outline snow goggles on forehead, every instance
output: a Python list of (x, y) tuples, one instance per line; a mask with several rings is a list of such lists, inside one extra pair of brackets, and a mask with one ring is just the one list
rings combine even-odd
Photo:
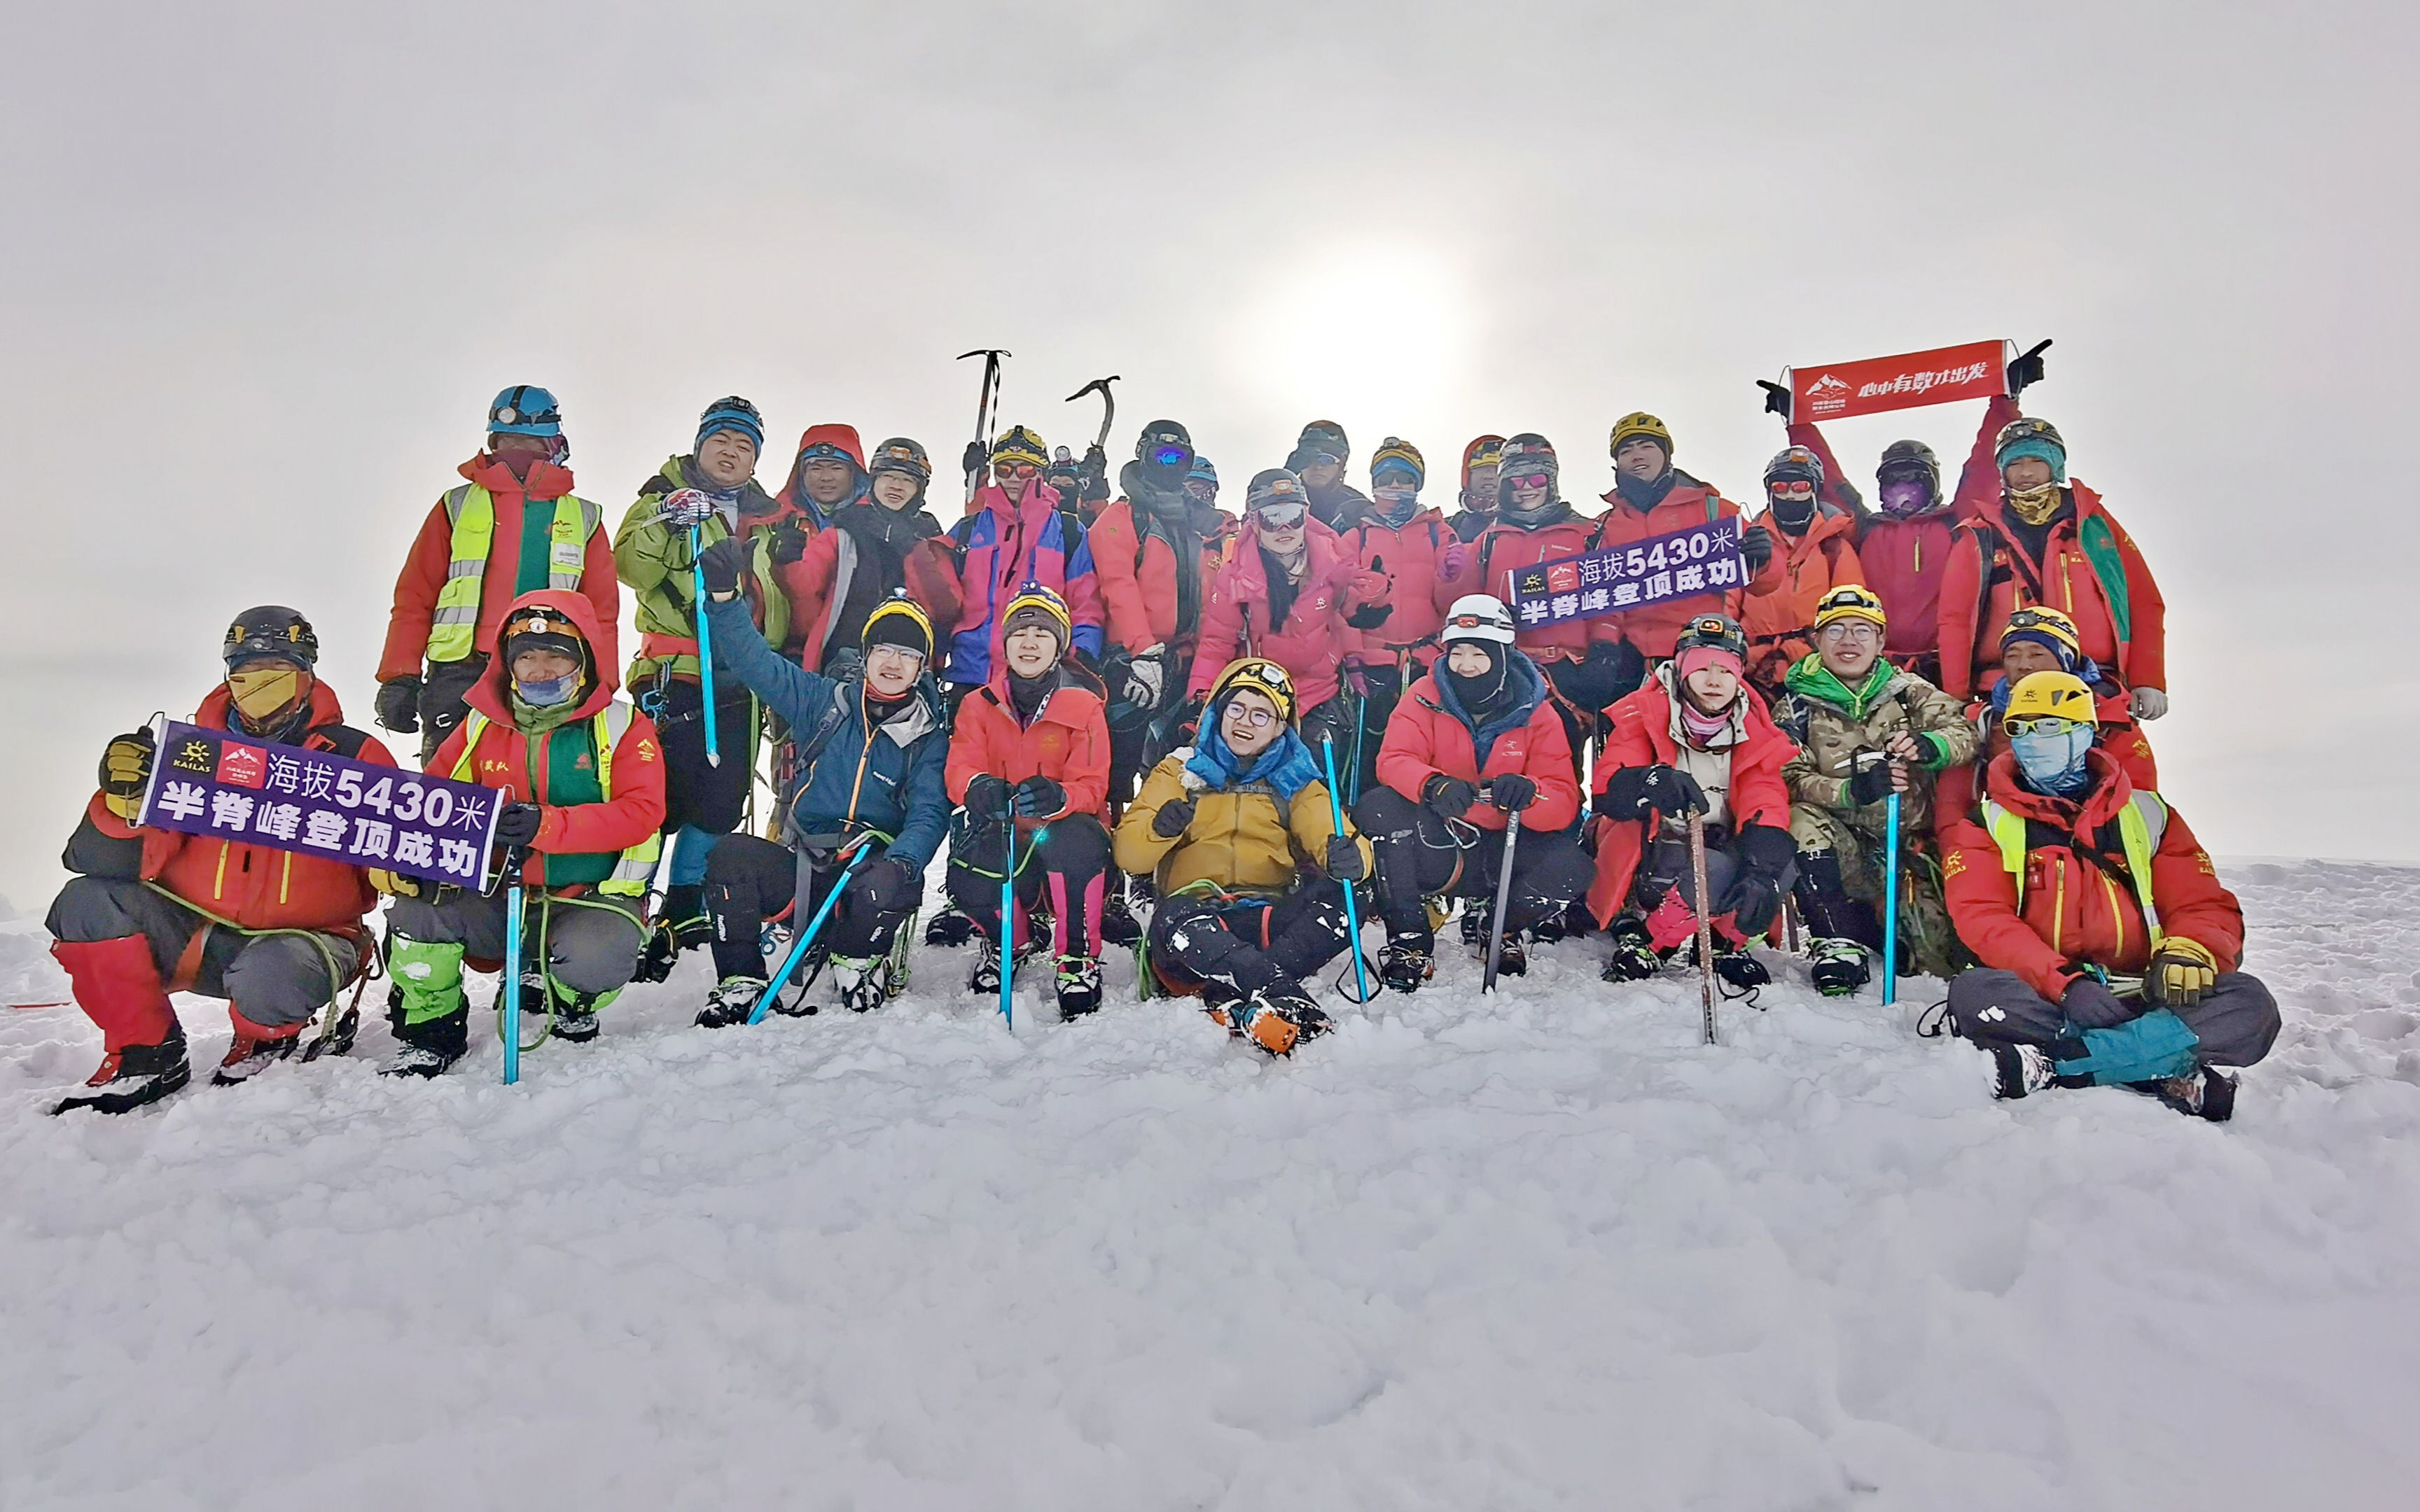
[(1440, 632), (1449, 629), (1472, 630), (1484, 629), (1508, 630), (1512, 627), (1504, 617), (1495, 615), (1468, 612), (1449, 616), (1444, 622)]
[(2083, 727), (2082, 722), (2057, 716), (2044, 716), (2032, 718), (2009, 718), (2003, 720), (2003, 731), (2012, 738), (2028, 735), (2063, 735)]
[(1276, 530), (1290, 530), (1301, 525), (1307, 516), (1307, 506), (1298, 502), (1273, 502), (1255, 507), (1254, 516), (1263, 523)]

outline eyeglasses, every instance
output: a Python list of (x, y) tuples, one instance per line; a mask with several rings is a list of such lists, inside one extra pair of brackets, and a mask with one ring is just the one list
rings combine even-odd
[(1267, 528), (1280, 531), (1288, 531), (1300, 527), (1307, 514), (1307, 506), (1296, 503), (1264, 505), (1254, 511), (1256, 518)]
[(1245, 706), (1231, 701), (1226, 707), (1223, 717), (1226, 720), (1245, 724), (1256, 729), (1268, 727), (1277, 721), (1276, 712), (1265, 708)]
[(2003, 729), (2011, 738), (2025, 735), (2062, 735), (2083, 727), (2082, 722), (2056, 716), (2044, 716), (2029, 719), (2022, 718), (2009, 718), (2003, 721)]
[(995, 463), (994, 470), (996, 476), (1002, 479), (1030, 479), (1037, 475), (1041, 470), (1036, 463), (1021, 460), (1001, 460)]
[(1831, 643), (1846, 643), (1852, 641), (1869, 644), (1877, 642), (1881, 637), (1881, 629), (1867, 620), (1842, 620), (1824, 626), (1818, 633), (1819, 639)]
[(1769, 497), (1795, 500), (1811, 499), (1817, 490), (1811, 482), (1800, 481), (1776, 481), (1767, 484)]

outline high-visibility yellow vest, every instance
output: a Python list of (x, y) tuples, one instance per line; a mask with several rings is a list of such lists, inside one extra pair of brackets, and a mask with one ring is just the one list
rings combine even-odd
[[(2155, 949), (2163, 938), (2153, 897), (2151, 862), (2169, 816), (2167, 807), (2156, 793), (2137, 789), (2128, 806), (2119, 811), (2117, 821), (2133, 884)], [(2025, 884), (2026, 820), (1995, 801), (1987, 800), (1982, 806), (1987, 826), (2001, 855), (2003, 868), (2013, 877), (2018, 908), (2022, 911)]]
[[(652, 832), (643, 841), (622, 850), (610, 875), (597, 886), (599, 893), (622, 896), (644, 896), (660, 855), (661, 835)], [(614, 749), (631, 723), (632, 708), (617, 699), (608, 703), (591, 721), (597, 754), (597, 776), (603, 800), (611, 801)], [(474, 781), (473, 756), (485, 728), (494, 721), (473, 708), (465, 719), (463, 750), (449, 777), (458, 781)]]
[[(449, 491), (443, 501), (452, 528), (447, 575), (437, 600), (425, 654), (430, 663), (461, 661), (473, 653), (495, 523), (492, 494), (478, 484), (466, 484)], [(602, 527), (601, 509), (575, 496), (566, 495), (554, 501), (550, 537), (548, 588), (560, 591), (577, 591), (582, 575), (588, 540)]]

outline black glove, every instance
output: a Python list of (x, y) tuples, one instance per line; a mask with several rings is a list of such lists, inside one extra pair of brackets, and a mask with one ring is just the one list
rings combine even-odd
[(1160, 838), (1172, 840), (1182, 835), (1192, 821), (1195, 813), (1195, 804), (1188, 796), (1173, 800), (1162, 806), (1154, 816), (1152, 826), (1153, 833)]
[(2045, 339), (2009, 363), (2007, 369), (2008, 391), (2010, 396), (2018, 395), (2028, 386), (2042, 379), (2045, 375), (2045, 364), (2042, 354), (2053, 342)]
[(416, 733), (420, 728), (418, 709), (423, 685), (418, 674), (405, 674), (381, 683), (375, 703), (376, 722), (393, 732), (406, 734)]
[(786, 521), (772, 528), (771, 559), (777, 564), (794, 564), (801, 559), (811, 537), (810, 532), (802, 525), (795, 521)]
[(1179, 708), (1174, 722), (1177, 730), (1188, 735), (1198, 733), (1198, 726), (1206, 707), (1206, 695), (1194, 695), (1186, 699)]
[(983, 474), (989, 467), (989, 449), (982, 440), (971, 440), (962, 455), (961, 474), (972, 476)]
[(1108, 461), (1103, 448), (1096, 444), (1088, 448), (1078, 467), (1079, 497), (1086, 500), (1097, 497), (1106, 499)]
[(122, 818), (132, 821), (156, 761), (156, 741), (152, 731), (147, 727), (113, 738), (105, 748), (99, 769), (99, 783), (113, 811)]
[(1887, 760), (1877, 760), (1858, 764), (1847, 785), (1847, 794), (1853, 804), (1862, 807), (1884, 802), (1893, 791), (1893, 763)]
[(1524, 810), (1535, 801), (1538, 795), (1538, 786), (1534, 780), (1522, 774), (1504, 774), (1492, 779), (1488, 785), (1490, 802), (1498, 810), (1509, 812)]
[(1351, 836), (1336, 835), (1327, 842), (1325, 858), (1326, 870), (1331, 877), (1346, 882), (1357, 882), (1367, 874), (1367, 868), (1357, 841)]
[(1553, 665), (1561, 675), (1554, 679), (1563, 695), (1581, 709), (1600, 711), (1636, 689), (1645, 676), (1644, 656), (1625, 640), (1593, 641), (1584, 659), (1576, 663), (1566, 660)]
[(1771, 535), (1764, 527), (1758, 525), (1745, 528), (1741, 540), (1741, 548), (1744, 560), (1751, 576), (1761, 571), (1770, 562), (1774, 553), (1774, 543)]
[(1792, 394), (1789, 388), (1770, 380), (1758, 379), (1758, 386), (1765, 392), (1763, 410), (1780, 416), (1787, 424), (1792, 418)]
[(1761, 933), (1770, 927), (1780, 908), (1781, 893), (1774, 879), (1755, 868), (1742, 867), (1718, 903), (1718, 912), (1730, 914), (1737, 932), (1751, 937)]
[(1035, 819), (1055, 817), (1065, 808), (1067, 800), (1065, 791), (1060, 782), (1037, 774), (1019, 782), (1015, 790), (1014, 811), (1018, 817)]
[(748, 564), (749, 546), (741, 537), (728, 536), (706, 548), (699, 559), (706, 593), (711, 597), (736, 594)]
[(850, 884), (879, 914), (906, 913), (921, 903), (923, 896), (923, 878), (905, 862), (884, 856), (866, 862), (858, 867)]
[(2079, 976), (2071, 982), (2061, 996), (2060, 1006), (2068, 1021), (2081, 1028), (2108, 1028), (2126, 1023), (2137, 1016), (2137, 1011), (2118, 998), (2105, 984), (2089, 976)]
[(1477, 784), (1439, 772), (1431, 776), (1422, 785), (1421, 799), (1424, 806), (1442, 819), (1460, 820), (1478, 798)]
[(535, 804), (516, 802), (504, 805), (498, 812), (494, 831), (495, 842), (509, 848), (520, 848), (529, 846), (537, 835), (543, 817), (543, 809)]
[(1620, 820), (1640, 817), (1651, 810), (1673, 818), (1709, 810), (1702, 790), (1687, 773), (1659, 763), (1642, 767), (1621, 768), (1612, 773), (1597, 803), (1597, 811)]
[(1001, 822), (1008, 804), (1011, 788), (1005, 779), (988, 773), (973, 777), (968, 783), (963, 807), (979, 826), (995, 825)]

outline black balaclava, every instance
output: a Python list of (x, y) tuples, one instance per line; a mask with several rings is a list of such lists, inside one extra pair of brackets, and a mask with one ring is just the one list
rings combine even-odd
[(1440, 656), (1435, 670), (1449, 684), (1457, 702), (1475, 726), (1490, 723), (1493, 715), (1509, 696), (1509, 659), (1504, 646), (1493, 641), (1476, 640), (1446, 641), (1444, 649), (1449, 656), (1455, 645), (1473, 645), (1489, 656), (1490, 671), (1475, 676), (1466, 676), (1450, 671), (1446, 656)]

